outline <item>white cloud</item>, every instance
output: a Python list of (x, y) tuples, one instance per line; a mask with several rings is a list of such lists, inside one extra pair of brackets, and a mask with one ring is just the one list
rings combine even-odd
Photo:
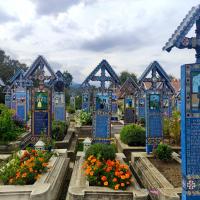
[[(0, 8), (10, 19), (5, 18), (4, 23), (0, 23), (0, 38), (1, 48), (10, 54), (16, 55), (18, 59), (29, 64), (40, 54), (45, 56), (54, 67), (56, 62), (61, 66), (62, 70), (66, 69), (73, 74), (74, 80), (80, 82), (84, 80), (91, 71), (102, 59), (106, 59), (115, 69), (118, 73), (123, 70), (126, 70), (137, 73), (139, 77), (152, 60), (158, 60), (167, 72), (179, 77), (181, 64), (194, 62), (195, 58), (195, 53), (191, 50), (183, 50), (173, 49), (170, 54), (162, 51), (162, 47), (191, 8), (199, 3), (197, 0), (178, 0), (176, 1), (170, 0), (97, 0), (93, 1), (89, 0), (78, 0), (71, 3), (67, 0), (56, 1), (54, 0), (47, 0), (43, 2), (31, 0), (9, 0), (0, 2)], [(55, 2), (59, 2), (59, 6), (52, 6)]]

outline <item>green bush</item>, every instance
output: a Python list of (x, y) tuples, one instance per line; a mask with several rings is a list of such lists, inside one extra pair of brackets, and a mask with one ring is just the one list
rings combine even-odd
[(54, 139), (58, 141), (59, 140), (63, 140), (64, 137), (66, 133), (66, 131), (68, 127), (66, 122), (60, 121), (53, 121), (52, 126), (52, 135), (53, 139)]
[(172, 114), (172, 116), (170, 120), (170, 136), (174, 139), (175, 143), (176, 144), (180, 144), (180, 134), (181, 130), (180, 117), (180, 112), (178, 111), (174, 111)]
[(0, 142), (3, 143), (15, 140), (23, 131), (24, 133), (24, 127), (21, 127), (21, 124), (15, 123), (16, 122), (15, 118), (15, 114), (13, 110), (10, 109), (3, 104), (0, 104)]
[(145, 134), (145, 130), (142, 126), (135, 124), (130, 124), (132, 125), (128, 125), (124, 126), (120, 132), (120, 138), (122, 142), (131, 146), (144, 146), (145, 144), (145, 138), (146, 138)]
[(92, 125), (92, 114), (89, 112), (87, 112), (81, 111), (79, 116), (80, 124), (83, 125)]
[(161, 160), (166, 161), (170, 160), (172, 156), (172, 151), (171, 147), (167, 146), (169, 145), (163, 144), (159, 144), (155, 151), (156, 157)]
[(70, 106), (67, 106), (67, 112), (70, 114), (74, 114), (75, 113), (75, 109)]
[(116, 149), (115, 149), (114, 145), (110, 144), (106, 144), (96, 143), (98, 144), (94, 144), (90, 146), (86, 152), (85, 156), (86, 160), (88, 157), (92, 155), (96, 157), (97, 159), (102, 160), (114, 160), (115, 158)]

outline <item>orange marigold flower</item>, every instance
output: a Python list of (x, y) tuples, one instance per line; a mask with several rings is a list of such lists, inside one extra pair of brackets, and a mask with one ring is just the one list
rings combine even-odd
[(122, 180), (126, 179), (126, 176), (122, 175), (121, 178)]
[(108, 181), (104, 182), (104, 186), (108, 186), (108, 182), (106, 182)]
[(89, 175), (90, 173), (90, 169), (88, 167), (85, 171), (86, 175)]
[(16, 178), (19, 178), (20, 176), (20, 172), (17, 172), (16, 174)]
[(121, 183), (121, 186), (124, 187), (126, 185), (123, 183)]
[(28, 175), (27, 174), (26, 172), (22, 174), (22, 178), (24, 178)]
[(130, 176), (127, 172), (125, 175), (125, 176), (127, 179), (131, 177)]
[(30, 172), (33, 172), (33, 168), (31, 166), (29, 169)]
[(94, 174), (94, 172), (92, 170), (90, 173), (90, 176), (93, 176)]
[(124, 165), (124, 169), (128, 169), (127, 170), (129, 169), (128, 165)]
[(45, 161), (44, 160), (44, 158), (39, 158), (38, 160), (41, 162)]
[(91, 163), (95, 163), (96, 161), (96, 159), (95, 158), (91, 160)]
[(114, 189), (117, 190), (118, 190), (120, 185), (118, 184), (116, 185), (115, 185)]
[(92, 155), (88, 157), (89, 162), (91, 159), (92, 159), (93, 155)]
[(107, 179), (107, 177), (106, 176), (102, 176), (101, 179), (102, 181), (106, 181)]
[(117, 182), (117, 178), (113, 178), (112, 182), (113, 180), (113, 182)]
[(48, 163), (42, 163), (43, 168), (44, 167), (48, 166)]
[(115, 173), (115, 176), (120, 176), (120, 174), (117, 170)]

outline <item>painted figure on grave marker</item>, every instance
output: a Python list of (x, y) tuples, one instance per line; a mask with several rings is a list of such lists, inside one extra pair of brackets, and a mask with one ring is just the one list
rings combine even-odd
[(193, 83), (192, 88), (192, 108), (195, 112), (195, 110), (199, 110), (200, 108), (200, 73), (198, 72), (193, 72), (191, 73), (192, 79), (192, 85)]
[(47, 92), (36, 92), (35, 95), (35, 109), (38, 110), (47, 110), (48, 108), (48, 96)]
[(151, 94), (149, 97), (149, 106), (150, 110), (160, 111), (160, 95), (156, 94)]

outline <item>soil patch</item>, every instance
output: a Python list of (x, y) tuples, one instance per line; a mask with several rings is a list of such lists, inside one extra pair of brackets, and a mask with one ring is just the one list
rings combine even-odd
[(173, 160), (165, 162), (157, 159), (151, 158), (149, 158), (150, 161), (163, 175), (174, 187), (182, 187), (182, 179), (181, 170), (181, 166), (177, 161)]

